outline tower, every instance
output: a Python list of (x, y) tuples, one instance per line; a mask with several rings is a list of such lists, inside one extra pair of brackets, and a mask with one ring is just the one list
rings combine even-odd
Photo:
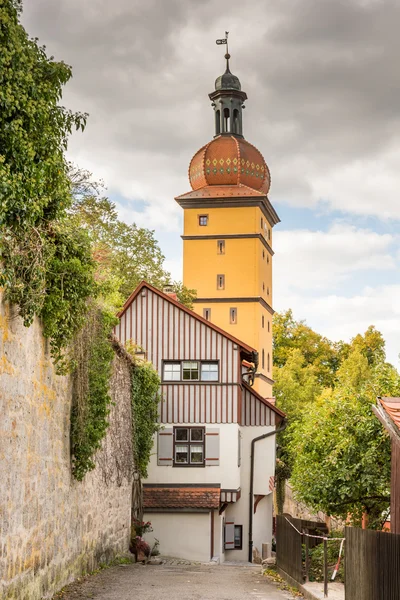
[(184, 213), (183, 256), (183, 281), (186, 286), (198, 290), (194, 308), (197, 313), (258, 350), (259, 362), (254, 387), (263, 397), (271, 397), (272, 393), (272, 228), (280, 220), (267, 196), (270, 186), (270, 173), (263, 157), (257, 149), (244, 139), (242, 117), (246, 93), (242, 91), (239, 79), (230, 72), (229, 61), (230, 55), (226, 54), (226, 72), (215, 80), (215, 90), (209, 96), (214, 110), (215, 132), (214, 139), (202, 147), (192, 158), (189, 168), (189, 180), (193, 190), (176, 198)]

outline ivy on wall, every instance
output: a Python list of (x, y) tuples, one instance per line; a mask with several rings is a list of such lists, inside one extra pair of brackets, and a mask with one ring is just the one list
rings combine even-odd
[(133, 358), (133, 362), (131, 374), (131, 393), (132, 409), (133, 431), (133, 441), (134, 457), (136, 468), (139, 472), (141, 477), (147, 477), (147, 467), (150, 460), (153, 443), (153, 434), (159, 430), (158, 415), (158, 407), (160, 399), (160, 395), (159, 391), (161, 383), (160, 377), (151, 363), (135, 358), (135, 354), (138, 349), (133, 343), (128, 341), (125, 346), (127, 350)]
[(114, 351), (109, 340), (112, 328), (117, 320), (109, 314), (92, 305), (86, 317), (84, 325), (75, 338), (73, 346), (73, 353), (76, 366), (73, 375), (73, 402), (71, 414), (71, 440), (72, 470), (73, 476), (81, 482), (87, 472), (95, 468), (94, 455), (99, 448), (107, 430), (111, 400), (109, 392), (109, 388)]

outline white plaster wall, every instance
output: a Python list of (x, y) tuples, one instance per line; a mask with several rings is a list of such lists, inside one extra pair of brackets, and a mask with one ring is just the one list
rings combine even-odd
[(262, 553), (262, 543), (272, 543), (272, 520), (273, 498), (272, 492), (270, 494), (264, 497), (257, 505), (256, 513), (253, 518), (253, 548), (257, 548), (261, 556)]
[(153, 532), (145, 535), (146, 541), (152, 545), (157, 538), (160, 543), (159, 548), (161, 555), (203, 562), (209, 562), (211, 557), (211, 513), (186, 513), (182, 512), (176, 513), (156, 513), (150, 512), (144, 514), (144, 520), (152, 522)]
[[(271, 542), (272, 536), (272, 495), (269, 490), (269, 477), (274, 474), (275, 466), (275, 458), (276, 436), (270, 437), (255, 443), (254, 488), (254, 495), (263, 494), (268, 496), (259, 502), (256, 513), (253, 517), (253, 548), (257, 548), (261, 554), (262, 548), (261, 543)], [(224, 514), (226, 520), (233, 519), (236, 525), (243, 525), (243, 543), (242, 550), (225, 550), (225, 561), (247, 561), (249, 544), (249, 508), (250, 474), (251, 440), (259, 436), (274, 430), (274, 427), (241, 427), (242, 442), (241, 479), (240, 483), (241, 491), (241, 497), (238, 502), (230, 504)]]
[[(202, 467), (178, 467), (159, 465), (157, 463), (157, 435), (154, 439), (153, 452), (148, 469), (148, 477), (144, 483), (179, 483), (183, 484), (194, 483), (216, 483), (220, 484), (221, 488), (230, 489), (235, 489), (239, 488), (241, 479), (240, 470), (238, 466), (238, 432), (239, 428), (237, 424), (220, 424), (211, 426), (215, 429), (219, 427), (220, 435), (220, 458), (219, 465), (213, 465)], [(193, 424), (179, 424), (179, 426), (193, 426)]]
[[(269, 486), (269, 478), (275, 474), (275, 467), (276, 436), (274, 434), (267, 439), (256, 442), (255, 447), (254, 474), (254, 495), (270, 493)], [(251, 446), (251, 441), (255, 438), (266, 433), (273, 431), (274, 427), (269, 426), (267, 427), (241, 427), (242, 441), (242, 455), (241, 478), (242, 496), (245, 485), (249, 490)]]

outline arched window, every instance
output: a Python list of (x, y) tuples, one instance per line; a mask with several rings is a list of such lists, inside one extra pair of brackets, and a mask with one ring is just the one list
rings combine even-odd
[(224, 111), (224, 132), (230, 132), (230, 112), (229, 108), (225, 108)]
[(217, 110), (215, 113), (215, 120), (216, 118), (215, 125), (216, 135), (219, 135), (221, 132), (221, 127), (220, 114), (220, 110)]
[(238, 134), (240, 133), (239, 128), (239, 113), (238, 109), (234, 109), (233, 114), (232, 132)]

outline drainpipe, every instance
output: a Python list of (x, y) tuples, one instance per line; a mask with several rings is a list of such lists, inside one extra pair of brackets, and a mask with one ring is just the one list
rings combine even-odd
[(251, 443), (251, 458), (250, 481), (250, 492), (249, 515), (249, 552), (248, 559), (251, 564), (253, 562), (252, 558), (253, 542), (253, 508), (254, 474), (254, 465), (255, 443), (262, 440), (279, 433), (285, 429), (287, 425), (286, 419), (284, 419), (280, 427), (272, 431), (262, 435), (253, 439)]

